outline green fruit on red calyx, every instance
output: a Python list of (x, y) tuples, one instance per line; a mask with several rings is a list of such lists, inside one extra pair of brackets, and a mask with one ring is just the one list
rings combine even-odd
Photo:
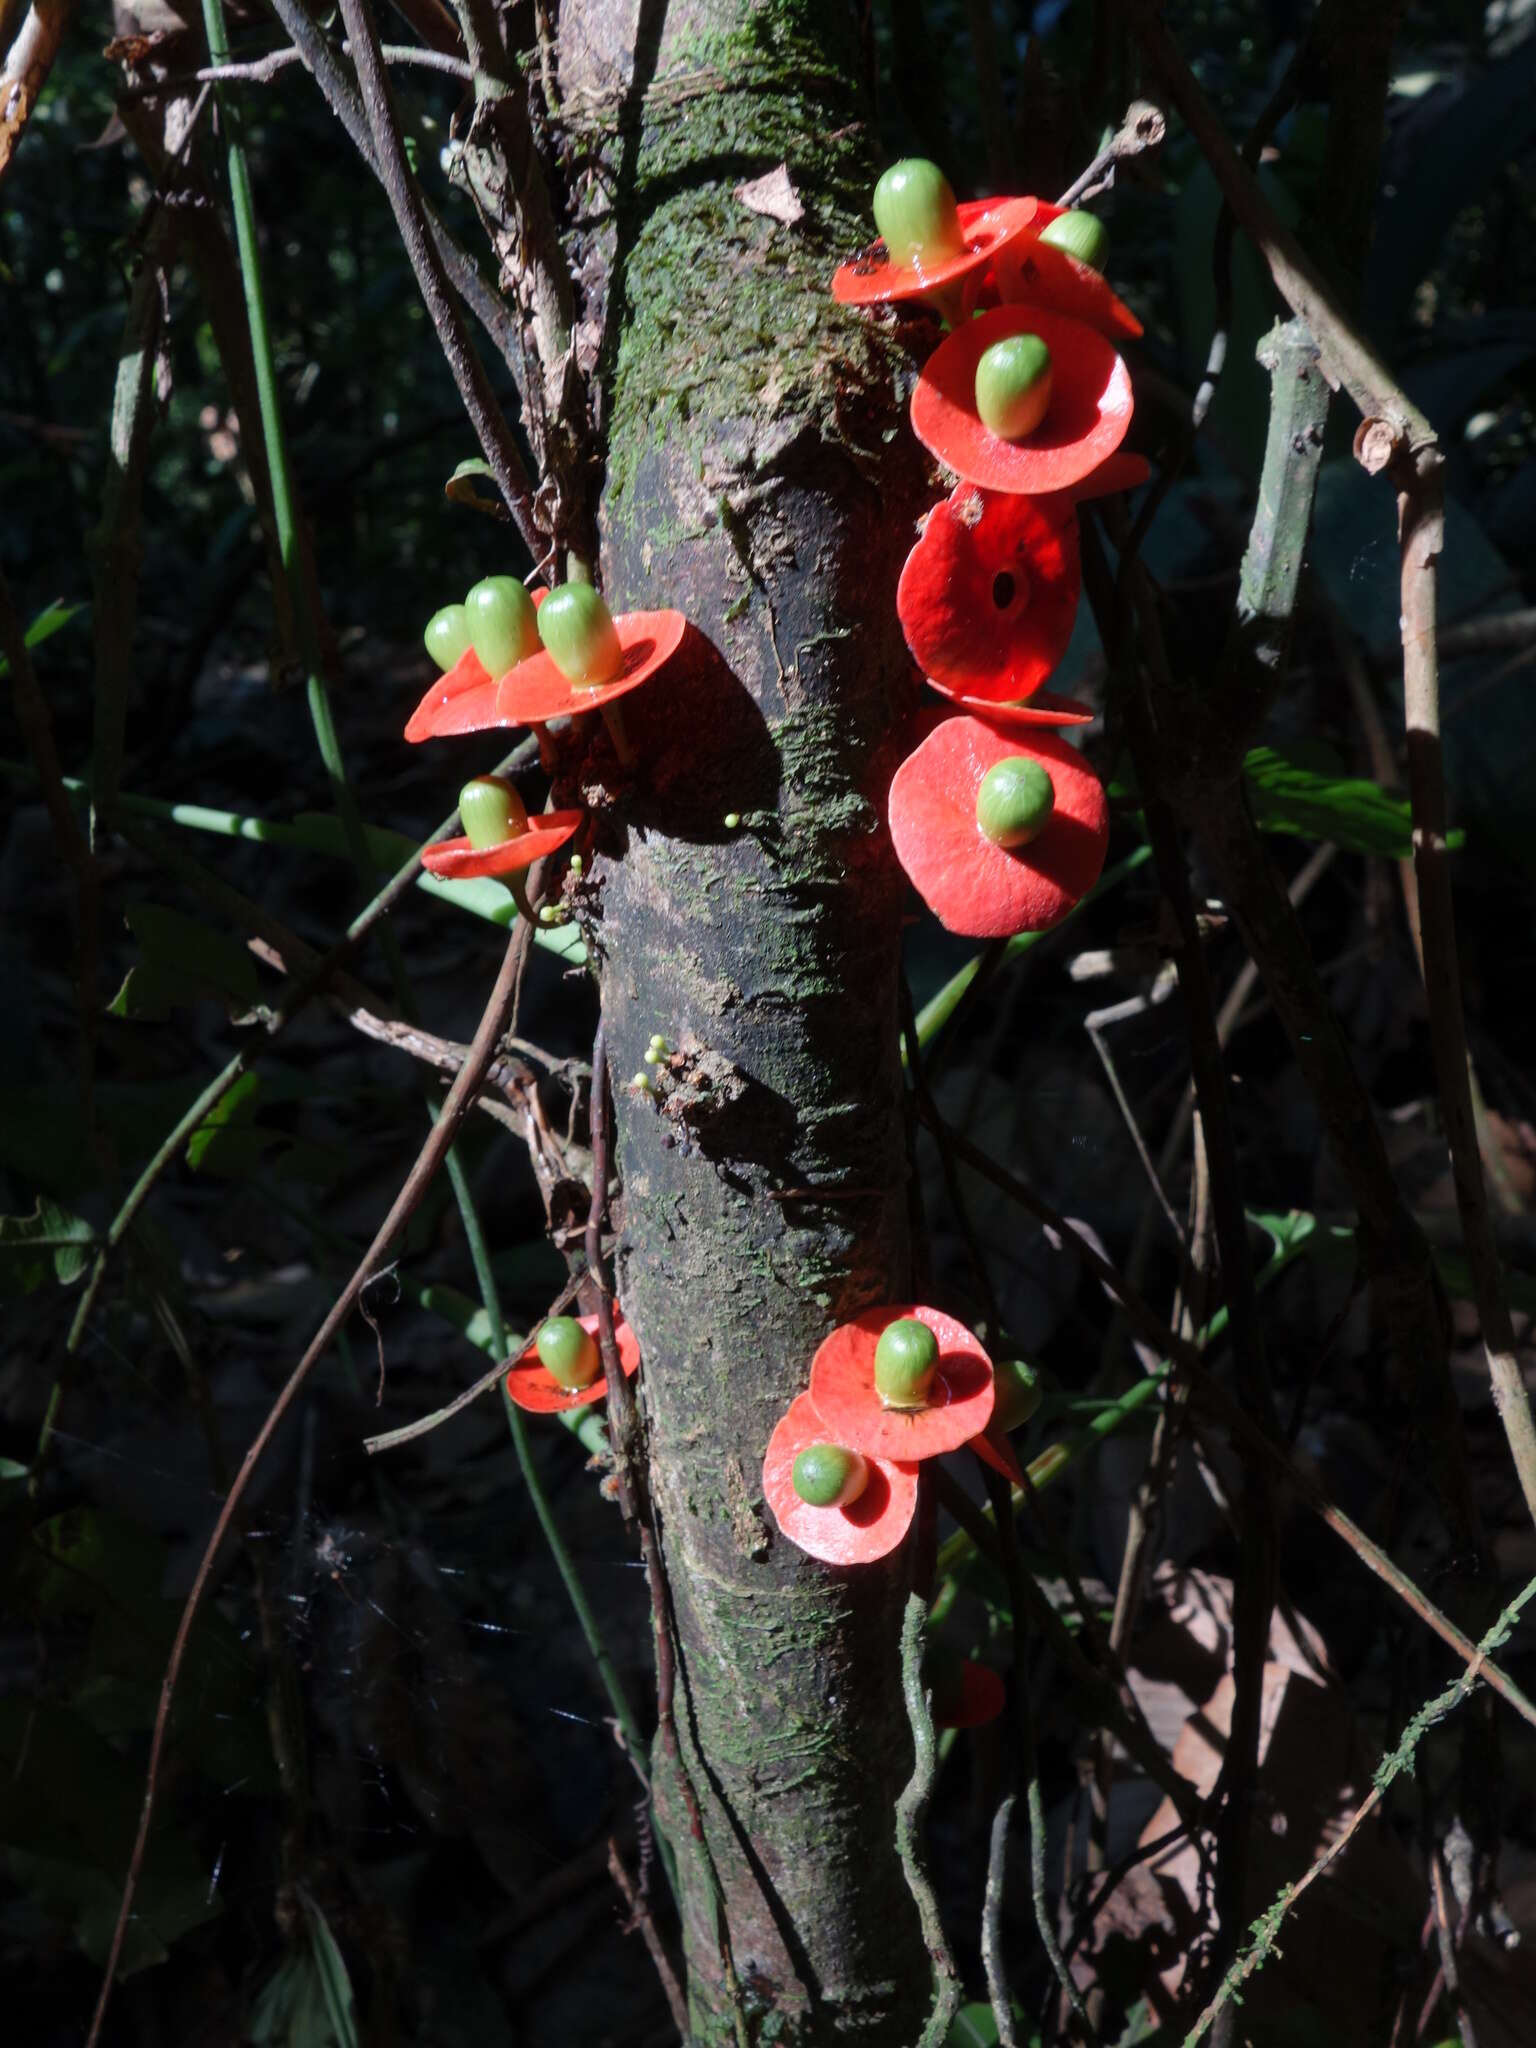
[(984, 836), (1004, 850), (1015, 850), (1035, 840), (1050, 822), (1054, 807), (1054, 787), (1049, 773), (1040, 763), (1027, 756), (1006, 757), (987, 771), (979, 786), (976, 805), (977, 822)]
[(933, 267), (958, 255), (965, 249), (954, 194), (940, 167), (926, 159), (909, 158), (892, 165), (880, 178), (873, 196), (874, 219), (892, 261), (900, 266)]
[(1043, 1397), (1043, 1387), (1036, 1369), (1020, 1359), (997, 1364), (994, 1374), (994, 1419), (1005, 1432), (1021, 1427), (1034, 1417)]
[(1097, 270), (1102, 270), (1107, 252), (1108, 236), (1104, 225), (1096, 216), (1084, 210), (1073, 209), (1061, 214), (1041, 231), (1039, 241), (1060, 249), (1080, 262)]
[(465, 834), (474, 850), (484, 850), (523, 835), (528, 829), (526, 808), (515, 786), (501, 777), (481, 777), (466, 784), (460, 793), (460, 815)]
[(916, 1409), (925, 1407), (939, 1359), (939, 1345), (932, 1331), (918, 1318), (902, 1318), (888, 1325), (877, 1341), (874, 1359), (874, 1383), (878, 1395), (887, 1408)]
[(472, 645), (479, 660), (493, 678), (499, 677), (538, 649), (540, 639), (535, 608), (523, 584), (515, 577), (500, 575), (483, 579), (472, 587), (465, 600)]
[(445, 673), (452, 669), (471, 645), (470, 625), (465, 605), (456, 604), (442, 608), (433, 615), (426, 626), (423, 637), (427, 651), (438, 668)]
[(1053, 377), (1050, 350), (1042, 339), (1030, 333), (1006, 337), (989, 347), (978, 360), (975, 379), (975, 394), (978, 414), (985, 426), (1002, 439), (1018, 442), (1034, 432), (1044, 418), (1051, 401)]
[(794, 1460), (791, 1476), (794, 1492), (807, 1504), (818, 1507), (846, 1506), (863, 1494), (869, 1476), (866, 1461), (860, 1454), (831, 1443), (817, 1443), (804, 1448)]
[(569, 1391), (578, 1391), (592, 1385), (602, 1370), (600, 1353), (594, 1338), (574, 1317), (555, 1317), (544, 1323), (536, 1341), (536, 1349), (540, 1362), (561, 1387)]
[(600, 595), (588, 584), (568, 583), (553, 590), (537, 611), (539, 635), (559, 671), (572, 684), (594, 687), (615, 679), (623, 665), (623, 650), (609, 610)]

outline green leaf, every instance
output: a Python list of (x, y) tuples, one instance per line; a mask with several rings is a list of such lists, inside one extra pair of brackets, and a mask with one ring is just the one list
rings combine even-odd
[(445, 497), (504, 523), (511, 517), (500, 495), (490, 497), (474, 489), (474, 480), (481, 478), (494, 482), (494, 473), (484, 459), (472, 458), (459, 463), (444, 486)]
[(138, 902), (125, 909), (126, 922), (141, 946), (144, 958), (132, 968), (109, 1007), (109, 1014), (120, 1018), (160, 1019), (173, 1007), (209, 997), (248, 1005), (256, 1000), (260, 989), (255, 964), (245, 946), (181, 913), (151, 902)]
[[(1331, 842), (1346, 851), (1395, 858), (1412, 856), (1412, 814), (1408, 800), (1391, 796), (1371, 780), (1346, 776), (1339, 767), (1316, 765), (1329, 757), (1323, 749), (1297, 750), (1260, 747), (1245, 756), (1244, 768), (1253, 816), (1260, 829)], [(1456, 847), (1464, 843), (1464, 834), (1452, 833), (1448, 841)]]
[(341, 2048), (357, 2048), (354, 1997), (344, 1960), (320, 1908), (307, 1892), (301, 1889), (299, 1895), (312, 1938), (314, 1961), (334, 2039)]
[[(253, 1124), (262, 1082), (259, 1073), (249, 1072), (239, 1078), (192, 1133), (187, 1143), (186, 1162), (192, 1170), (228, 1174), (229, 1141), (232, 1135)], [(242, 1152), (242, 1170), (248, 1170), (249, 1162)], [(269, 1134), (269, 1142), (275, 1142), (276, 1134)]]
[[(65, 605), (59, 601), (49, 606), (33, 620), (24, 633), (24, 644), (28, 650), (42, 644), (70, 623), (72, 619), (87, 609), (84, 605)], [(9, 664), (7, 658), (0, 654), (0, 681), (9, 676)]]
[(39, 1199), (31, 1217), (0, 1216), (0, 1299), (27, 1296), (52, 1277), (60, 1286), (69, 1286), (79, 1279), (89, 1264), (96, 1236), (90, 1224), (43, 1197)]

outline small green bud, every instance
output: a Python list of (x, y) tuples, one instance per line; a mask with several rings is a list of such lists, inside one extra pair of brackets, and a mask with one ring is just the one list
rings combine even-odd
[(725, 829), (734, 831), (740, 826), (741, 820), (739, 813), (732, 811), (724, 815), (723, 824)]
[(794, 1491), (806, 1504), (823, 1508), (848, 1505), (864, 1492), (868, 1478), (868, 1466), (862, 1455), (832, 1443), (817, 1443), (804, 1448), (795, 1459), (791, 1475)]
[(961, 254), (964, 247), (953, 191), (939, 166), (926, 159), (908, 157), (889, 167), (877, 184), (873, 197), (874, 220), (893, 262), (901, 266), (932, 267)]
[(442, 608), (433, 614), (424, 631), (423, 639), (428, 653), (441, 672), (445, 673), (452, 669), (471, 644), (469, 619), (464, 605), (456, 604)]
[(579, 686), (596, 687), (615, 678), (623, 664), (623, 650), (609, 610), (600, 595), (587, 583), (566, 583), (553, 590), (537, 611), (538, 630), (544, 645), (565, 679)]
[(484, 578), (473, 586), (465, 600), (472, 645), (481, 663), (493, 678), (501, 676), (538, 648), (540, 639), (535, 608), (523, 584), (516, 577), (501, 575)]
[(925, 1407), (939, 1359), (939, 1345), (932, 1331), (918, 1318), (903, 1318), (889, 1324), (877, 1340), (874, 1361), (874, 1385), (886, 1408), (917, 1409)]
[(977, 822), (984, 836), (1004, 850), (1015, 850), (1035, 840), (1050, 822), (1054, 807), (1054, 787), (1048, 771), (1032, 757), (1008, 756), (987, 771), (979, 786), (976, 803)]
[(659, 1055), (664, 1054), (670, 1050), (668, 1042), (664, 1035), (660, 1033), (654, 1033), (648, 1041), (650, 1049)]
[(1108, 247), (1108, 233), (1098, 217), (1085, 210), (1073, 209), (1060, 215), (1042, 230), (1039, 238), (1041, 242), (1058, 248), (1087, 266), (1102, 271)]
[(984, 425), (1000, 438), (1011, 441), (1023, 440), (1039, 426), (1050, 406), (1053, 378), (1049, 347), (1039, 336), (1019, 333), (992, 344), (978, 360), (975, 379), (975, 394), (978, 413)]
[(643, 1071), (635, 1073), (631, 1081), (630, 1086), (632, 1090), (648, 1093), (652, 1092), (652, 1085), (649, 1075)]
[(654, 1045), (646, 1049), (643, 1057), (645, 1064), (652, 1066), (659, 1065), (662, 1055)]
[(528, 828), (526, 809), (516, 788), (502, 777), (480, 777), (466, 784), (460, 793), (459, 809), (464, 831), (474, 849), (483, 850), (524, 834)]
[(1021, 1427), (1033, 1418), (1040, 1405), (1044, 1389), (1036, 1368), (1021, 1360), (999, 1362), (994, 1373), (994, 1417), (1005, 1432)]
[(573, 1391), (590, 1386), (602, 1371), (600, 1351), (592, 1335), (574, 1317), (554, 1317), (545, 1322), (538, 1335), (535, 1348), (541, 1363), (562, 1388)]
[(570, 873), (575, 876), (580, 876), (584, 870), (584, 862), (580, 853), (571, 855), (568, 866)]

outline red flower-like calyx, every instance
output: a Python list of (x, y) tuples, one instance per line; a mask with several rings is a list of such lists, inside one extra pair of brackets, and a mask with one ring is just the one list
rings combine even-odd
[(962, 1729), (983, 1725), (1001, 1715), (1006, 1699), (1004, 1680), (995, 1670), (972, 1659), (963, 1659), (947, 1685), (935, 1685), (932, 1712), (935, 1726)]
[(675, 610), (624, 613), (613, 620), (625, 659), (618, 675), (609, 681), (590, 687), (571, 683), (545, 650), (531, 655), (501, 678), (497, 692), (499, 722), (514, 726), (531, 725), (595, 710), (644, 685), (677, 652), (687, 628), (686, 616)]
[(972, 275), (994, 260), (1011, 240), (1028, 232), (1035, 217), (1036, 201), (1027, 197), (960, 202), (957, 213), (965, 248), (958, 254), (933, 266), (903, 266), (892, 262), (883, 241), (878, 241), (836, 271), (832, 284), (833, 296), (840, 304), (866, 306), (910, 298), (923, 299)]
[[(1081, 323), (1034, 307), (1004, 306), (964, 323), (938, 346), (921, 373), (912, 399), (911, 422), (919, 441), (962, 478), (995, 491), (1036, 495), (1068, 489), (1086, 478), (1117, 450), (1132, 421), (1133, 399), (1127, 366), (1108, 341)], [(983, 423), (977, 411), (975, 388), (979, 358), (996, 342), (1028, 332), (1040, 336), (1051, 352), (1052, 394), (1044, 420), (1031, 434), (1016, 442), (1002, 439)]]
[(917, 1467), (864, 1451), (868, 1474), (864, 1491), (846, 1507), (816, 1507), (802, 1500), (793, 1485), (793, 1466), (800, 1453), (814, 1444), (841, 1440), (806, 1393), (793, 1401), (770, 1438), (763, 1466), (763, 1492), (783, 1534), (805, 1552), (828, 1563), (844, 1565), (870, 1562), (888, 1554), (902, 1542), (916, 1511)]
[[(986, 1429), (994, 1398), (991, 1361), (973, 1334), (955, 1319), (923, 1305), (872, 1308), (834, 1331), (820, 1345), (812, 1362), (809, 1393), (827, 1438), (865, 1454), (910, 1464), (957, 1449)], [(885, 1407), (874, 1384), (876, 1342), (888, 1324), (905, 1317), (924, 1322), (938, 1342), (939, 1360), (926, 1406), (912, 1411)]]
[[(538, 1413), (557, 1413), (592, 1404), (604, 1398), (607, 1390), (606, 1375), (600, 1372), (593, 1384), (572, 1391), (561, 1386), (539, 1360), (535, 1337), (509, 1365), (504, 1382), (509, 1397), (522, 1409)], [(640, 1365), (639, 1345), (632, 1330), (615, 1307), (613, 1316), (614, 1332), (620, 1364), (626, 1377), (633, 1377)], [(599, 1321), (595, 1314), (579, 1317), (581, 1327), (596, 1339)]]
[(433, 874), (446, 879), (464, 879), (521, 872), (568, 841), (584, 822), (587, 814), (579, 808), (538, 814), (523, 833), (483, 848), (475, 848), (467, 837), (458, 837), (423, 848), (422, 865)]
[(1039, 240), (1040, 233), (1063, 209), (1041, 204), (1027, 232), (999, 250), (992, 277), (1002, 304), (1042, 307), (1081, 322), (1113, 342), (1138, 339), (1144, 332), (1142, 323), (1120, 299), (1101, 272), (1054, 245)]
[[(904, 761), (891, 782), (888, 819), (897, 856), (921, 896), (946, 928), (963, 936), (991, 938), (1047, 929), (1066, 915), (1098, 879), (1108, 839), (1108, 805), (1103, 786), (1075, 749), (1049, 732), (1015, 735), (977, 717), (956, 717), (941, 724)], [(1054, 788), (1054, 810), (1038, 838), (1012, 851), (988, 840), (976, 819), (977, 796), (983, 778), (999, 761), (1015, 756), (1029, 756), (1046, 769)]]
[(448, 671), (438, 676), (421, 699), (405, 727), (405, 738), (414, 744), (432, 738), (470, 733), (505, 724), (496, 712), (496, 684), (470, 647)]
[(991, 701), (1018, 701), (1032, 696), (1060, 661), (1071, 637), (1082, 587), (1076, 507), (1065, 493), (1042, 500), (962, 484), (928, 516), (924, 531), (908, 557), (898, 584), (897, 608), (909, 649), (926, 676), (948, 693)]

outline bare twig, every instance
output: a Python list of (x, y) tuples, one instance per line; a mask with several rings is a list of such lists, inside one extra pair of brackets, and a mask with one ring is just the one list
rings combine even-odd
[[(990, 1830), (988, 1863), (982, 1918), (981, 1945), (988, 1995), (1001, 2048), (1018, 2048), (1004, 1954), (1001, 1921), (1006, 1871), (1008, 1832), (1016, 1795), (1010, 1790), (998, 1804)], [(1016, 1682), (1023, 1683), (1023, 1677), (1016, 1666)]]
[(607, 1866), (614, 1884), (624, 1902), (629, 1915), (628, 1931), (639, 1929), (660, 1979), (673, 2021), (683, 2042), (688, 2040), (690, 2031), (686, 1999), (653, 1917), (626, 1871), (616, 1842), (610, 1837), (607, 1850)]
[(395, 1236), (415, 1211), (444, 1158), (480, 1084), (514, 1000), (531, 941), (531, 926), (521, 920), (510, 936), (501, 968), (471, 1046), (471, 1055), (458, 1076), (401, 1189), (366, 1253), (283, 1387), (247, 1451), (204, 1550), (177, 1627), (160, 1692), (138, 1827), (87, 2043), (92, 2048), (99, 2042), (148, 1842), (172, 1706), (191, 1631), (213, 1577), (218, 1558), (256, 1468), (312, 1370), (341, 1328)]
[(0, 178), (4, 175), (19, 146), (20, 138), (42, 93), (74, 12), (75, 0), (36, 0), (7, 50), (0, 54)]
[[(291, 45), (257, 61), (201, 68), (190, 76), (200, 82), (240, 82), (265, 83), (293, 64), (305, 62), (303, 53)], [(474, 74), (467, 60), (451, 54), (410, 45), (380, 44), (381, 54), (386, 64), (434, 70), (468, 83)], [(352, 56), (351, 42), (342, 42), (342, 52)], [(179, 82), (174, 78), (165, 80), (164, 90)]]
[(922, 1650), (927, 1611), (925, 1600), (916, 1591), (908, 1596), (901, 1635), (901, 1668), (903, 1692), (913, 1740), (914, 1758), (912, 1774), (895, 1804), (895, 1826), (897, 1849), (910, 1892), (917, 1907), (923, 1940), (933, 1966), (934, 2002), (916, 2048), (940, 2048), (960, 2005), (960, 1985), (941, 1920), (937, 1898), (925, 1867), (922, 1849), (922, 1823), (935, 1779), (937, 1752), (928, 1694), (922, 1679)]
[(469, 341), (438, 247), (430, 233), (418, 185), (407, 163), (398, 120), (374, 25), (365, 0), (341, 0), (341, 12), (351, 41), (365, 113), (381, 177), (405, 247), (445, 357), (496, 482), (532, 555), (537, 559), (544, 547), (520, 453), (483, 368)]
[(1166, 134), (1166, 120), (1161, 110), (1149, 102), (1138, 100), (1131, 103), (1119, 130), (1061, 196), (1057, 204), (1069, 208), (1113, 185), (1117, 166), (1122, 161), (1161, 146)]

